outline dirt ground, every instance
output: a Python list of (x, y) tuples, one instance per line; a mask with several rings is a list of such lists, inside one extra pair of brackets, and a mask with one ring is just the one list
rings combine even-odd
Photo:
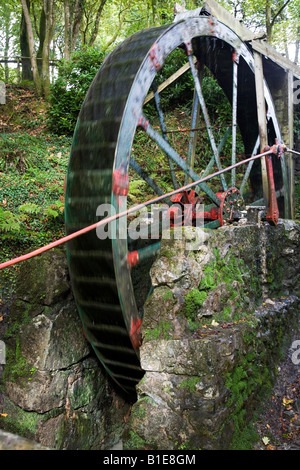
[[(256, 444), (255, 449), (260, 450), (300, 450), (300, 365), (293, 362), (300, 362), (300, 346), (298, 342), (297, 348), (290, 348), (286, 355), (285, 359), (280, 365), (275, 385), (273, 389), (273, 394), (264, 407), (264, 410), (255, 424), (255, 428), (260, 438), (259, 442)], [(300, 335), (290, 343), (300, 340)]]

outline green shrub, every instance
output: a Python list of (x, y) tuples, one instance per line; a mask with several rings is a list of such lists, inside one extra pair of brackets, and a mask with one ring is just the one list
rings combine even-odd
[(87, 48), (74, 53), (70, 60), (63, 60), (59, 66), (58, 77), (55, 82), (51, 87), (50, 105), (48, 113), (48, 124), (51, 131), (59, 135), (72, 135), (76, 124), (77, 118), (88, 89), (90, 85), (101, 65), (105, 56), (105, 53), (94, 48)]

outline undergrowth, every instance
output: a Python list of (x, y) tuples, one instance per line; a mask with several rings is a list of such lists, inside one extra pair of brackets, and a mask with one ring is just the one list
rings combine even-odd
[(46, 104), (35, 98), (33, 91), (29, 88), (9, 88), (7, 105), (1, 108), (2, 112), (1, 119), (2, 124), (0, 137), (0, 261), (2, 262), (25, 253), (59, 238), (65, 234), (64, 225), (64, 181), (67, 170), (71, 141), (71, 137), (52, 135), (44, 124)]
[(16, 134), (1, 135), (0, 146), (0, 224), (2, 252), (1, 258), (4, 254), (3, 249), (7, 241), (13, 245), (18, 244), (32, 246), (37, 246), (51, 241), (64, 233), (63, 213), (64, 209), (64, 180), (67, 169), (67, 164), (69, 155), (70, 139), (54, 137), (49, 135), (41, 136), (33, 136), (24, 132), (22, 135)]

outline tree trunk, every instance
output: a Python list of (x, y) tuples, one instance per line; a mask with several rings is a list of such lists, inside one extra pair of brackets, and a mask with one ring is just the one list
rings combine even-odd
[(266, 20), (266, 32), (267, 38), (266, 36), (267, 43), (271, 44), (272, 42), (272, 29), (271, 10), (271, 0), (267, 0), (266, 3), (266, 12), (265, 16)]
[(297, 38), (296, 43), (295, 56), (294, 61), (297, 65), (298, 64), (299, 56), (300, 41), (299, 36), (300, 38), (300, 27), (299, 25), (297, 32)]
[[(4, 56), (7, 57), (8, 57), (9, 52), (10, 34), (10, 22), (11, 12), (9, 8), (8, 7), (5, 17), (5, 39)], [(9, 81), (9, 70), (8, 63), (5, 63), (5, 82), (8, 83)]]
[(83, 5), (82, 4), (82, 0), (76, 0), (75, 9), (75, 14), (74, 21), (72, 29), (71, 48), (71, 51), (74, 51), (78, 35), (81, 22), (82, 14), (82, 9)]
[(101, 0), (101, 2), (97, 11), (97, 13), (93, 29), (89, 43), (89, 46), (93, 46), (94, 43), (97, 37), (98, 32), (99, 30), (99, 26), (102, 12), (104, 7), (107, 0)]
[(36, 57), (34, 47), (34, 39), (32, 25), (26, 0), (21, 0), (22, 7), (27, 30), (27, 34), (29, 50), (33, 77), (34, 85), (35, 83), (36, 92), (38, 96), (41, 96), (41, 85), (39, 73), (38, 71)]
[(53, 17), (53, 0), (44, 0), (44, 4), (43, 8), (45, 17), (45, 21), (44, 40), (42, 46), (42, 67), (41, 71), (42, 81), (43, 93), (46, 99), (49, 99), (50, 87), (49, 60), (50, 52), (50, 45), (53, 33), (54, 22)]
[(42, 71), (42, 63), (43, 49), (45, 40), (46, 32), (46, 16), (44, 6), (43, 7), (41, 11), (39, 25), (38, 31), (39, 41), (39, 47), (37, 51), (37, 62), (38, 70), (41, 77)]
[[(33, 81), (33, 76), (31, 68), (30, 53), (27, 35), (27, 29), (23, 9), (22, 11), (22, 15), (20, 29), (20, 47), (22, 59), (21, 58), (22, 66), (22, 80), (31, 81)], [(29, 11), (30, 5), (30, 4), (29, 0), (27, 0), (27, 7)]]
[(158, 21), (157, 3), (157, 0), (151, 0), (152, 10), (152, 14), (153, 24), (156, 25)]
[(70, 56), (70, 11), (69, 0), (64, 0), (64, 59), (69, 60)]
[(272, 37), (273, 27), (277, 18), (281, 15), (283, 11), (287, 6), (290, 2), (290, 0), (286, 0), (273, 17), (272, 19), (271, 16), (271, 12), (272, 0), (267, 0), (266, 3), (266, 25), (267, 37), (267, 41), (270, 45), (272, 42)]

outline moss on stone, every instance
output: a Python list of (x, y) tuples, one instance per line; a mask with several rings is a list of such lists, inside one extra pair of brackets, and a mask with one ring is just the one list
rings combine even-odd
[(223, 286), (221, 295), (219, 312), (213, 316), (219, 322), (225, 321), (225, 322), (238, 320), (245, 315), (245, 304), (247, 304), (247, 310), (249, 310), (249, 301), (248, 292), (252, 289), (251, 284), (251, 274), (250, 270), (243, 260), (238, 257), (230, 247), (226, 255), (222, 257), (218, 248), (213, 248), (214, 258), (203, 268), (203, 276), (198, 288), (204, 298), (208, 297), (215, 292), (221, 285)]
[(35, 370), (27, 361), (23, 355), (22, 355), (20, 347), (19, 336), (16, 336), (16, 341), (15, 350), (8, 348), (7, 355), (6, 365), (3, 377), (4, 381), (9, 377), (9, 380), (13, 382), (18, 379), (31, 380), (33, 374)]
[(31, 439), (35, 437), (38, 422), (45, 418), (38, 413), (31, 411), (26, 411), (16, 405), (6, 398), (5, 401), (5, 411), (7, 416), (3, 417), (0, 417), (0, 427), (5, 430), (12, 433)]
[(188, 388), (190, 393), (194, 393), (196, 390), (196, 385), (201, 381), (200, 377), (192, 377), (182, 381), (180, 385), (180, 388)]
[(211, 290), (217, 287), (220, 283), (224, 283), (230, 285), (234, 281), (241, 283), (243, 283), (243, 273), (246, 269), (245, 267), (245, 263), (238, 259), (236, 257), (232, 250), (228, 251), (224, 258), (222, 258), (218, 249), (215, 248), (213, 249), (214, 257), (205, 267), (203, 271), (203, 277), (201, 280), (199, 288), (201, 290)]
[(166, 291), (163, 297), (164, 300), (172, 300), (174, 297), (173, 292), (171, 291)]
[(42, 263), (39, 257), (33, 258), (20, 265), (20, 273), (17, 279), (16, 286), (16, 294), (18, 298), (33, 305), (51, 305), (65, 298), (70, 290), (70, 285), (68, 279), (66, 257), (64, 249), (57, 248), (52, 251), (43, 254)]
[(185, 312), (188, 319), (188, 320), (193, 321), (192, 322), (196, 320), (197, 316), (197, 312), (201, 306), (202, 306), (204, 301), (207, 297), (207, 293), (204, 291), (200, 291), (196, 288), (195, 288), (189, 292), (185, 297)]
[(237, 450), (249, 450), (253, 448), (253, 444), (256, 442), (258, 437), (252, 425), (254, 414), (252, 411), (252, 422), (249, 416), (246, 404), (254, 399), (258, 406), (260, 399), (263, 399), (271, 389), (273, 375), (260, 355), (260, 361), (256, 361), (258, 345), (261, 341), (256, 336), (256, 332), (250, 332), (249, 329), (244, 332), (244, 339), (248, 346), (248, 352), (238, 360), (237, 364), (233, 370), (226, 377), (225, 386), (231, 391), (231, 395), (227, 402), (227, 407), (232, 409), (230, 419), (234, 424), (235, 431), (232, 438), (231, 448)]
[(147, 330), (144, 332), (144, 336), (145, 340), (170, 339), (171, 338), (170, 334), (169, 334), (172, 329), (172, 326), (171, 322), (167, 321), (166, 322), (160, 321), (162, 322), (159, 322), (156, 328), (151, 329)]
[(170, 249), (165, 249), (160, 252), (160, 256), (165, 257), (169, 259), (173, 257), (175, 252)]
[(129, 439), (127, 440), (126, 441), (124, 445), (124, 450), (129, 450), (144, 449), (148, 447), (148, 445), (145, 440), (140, 437), (137, 433), (131, 430), (130, 429), (129, 435)]
[(9, 317), (8, 325), (4, 334), (5, 339), (15, 338), (19, 331), (22, 326), (30, 323), (31, 319), (30, 315), (30, 311), (31, 305), (27, 303), (21, 302), (16, 302), (16, 309), (20, 308), (20, 314), (15, 314), (14, 316), (13, 312), (10, 318)]

